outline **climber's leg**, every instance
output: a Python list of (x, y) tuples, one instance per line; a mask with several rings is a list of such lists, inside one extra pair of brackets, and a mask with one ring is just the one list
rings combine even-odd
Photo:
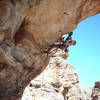
[(68, 47), (69, 46), (66, 46), (65, 51), (65, 52), (69, 52)]
[(51, 49), (52, 49), (57, 46), (55, 45), (57, 44), (54, 44), (50, 45), (50, 47), (45, 51), (42, 52), (44, 53), (49, 53)]

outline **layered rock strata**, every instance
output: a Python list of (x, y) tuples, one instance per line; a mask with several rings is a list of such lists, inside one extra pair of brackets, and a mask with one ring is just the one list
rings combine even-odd
[(65, 56), (62, 55), (64, 55), (68, 56), (65, 52), (59, 49), (50, 59), (50, 61), (48, 65), (44, 71), (37, 77), (33, 80), (31, 82), (25, 90), (23, 95), (22, 100), (85, 100), (89, 99), (85, 97), (82, 92), (80, 88), (78, 82), (79, 84), (79, 79), (74, 67), (71, 65), (66, 63)]
[(34, 78), (42, 72), (45, 68), (47, 66), (50, 55), (44, 54), (43, 51), (47, 50), (51, 44), (59, 40), (60, 37), (67, 32), (67, 33), (73, 31), (76, 27), (79, 22), (87, 17), (94, 15), (100, 12), (100, 0), (0, 0), (0, 98), (4, 97), (8, 99), (8, 98), (16, 96), (16, 98), (21, 96), (24, 88), (30, 82), (32, 78)]

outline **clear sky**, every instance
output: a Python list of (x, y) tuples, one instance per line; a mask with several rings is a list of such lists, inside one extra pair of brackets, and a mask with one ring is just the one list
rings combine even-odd
[(93, 16), (86, 19), (81, 22), (74, 31), (73, 37), (74, 38), (72, 39), (77, 41), (77, 44), (75, 46), (69, 47), (69, 52), (70, 56), (67, 61), (69, 63), (73, 65), (76, 69), (76, 70), (78, 73), (80, 81), (80, 86), (83, 87), (89, 87), (94, 86), (94, 82), (99, 80), (100, 82), (100, 14), (95, 15), (97, 16)]

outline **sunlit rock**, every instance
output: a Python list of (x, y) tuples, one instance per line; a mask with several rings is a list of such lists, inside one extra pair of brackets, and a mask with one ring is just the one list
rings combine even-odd
[(95, 85), (93, 89), (92, 93), (91, 97), (92, 95), (92, 100), (100, 100), (100, 81), (96, 82), (95, 81)]
[[(11, 96), (15, 96), (17, 98), (21, 97), (23, 90), (31, 80), (40, 74), (46, 67), (48, 63), (49, 59), (51, 55), (47, 56), (47, 54), (43, 53), (43, 52), (49, 48), (51, 44), (59, 40), (63, 34), (73, 31), (77, 26), (79, 22), (88, 17), (100, 12), (100, 0), (0, 0), (0, 98), (2, 95), (2, 99), (5, 95), (5, 97), (14, 98)], [(63, 54), (63, 58), (66, 58), (65, 54)]]

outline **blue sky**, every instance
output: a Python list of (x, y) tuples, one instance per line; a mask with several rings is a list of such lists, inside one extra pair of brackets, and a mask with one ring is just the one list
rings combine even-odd
[(74, 31), (73, 37), (74, 38), (72, 39), (77, 41), (77, 44), (75, 46), (69, 47), (69, 55), (70, 55), (68, 59), (67, 58), (67, 62), (73, 65), (76, 69), (76, 70), (78, 73), (80, 81), (80, 86), (83, 87), (89, 87), (94, 86), (94, 82), (99, 80), (100, 82), (100, 14), (95, 15), (97, 16), (93, 16), (86, 19), (81, 22)]

